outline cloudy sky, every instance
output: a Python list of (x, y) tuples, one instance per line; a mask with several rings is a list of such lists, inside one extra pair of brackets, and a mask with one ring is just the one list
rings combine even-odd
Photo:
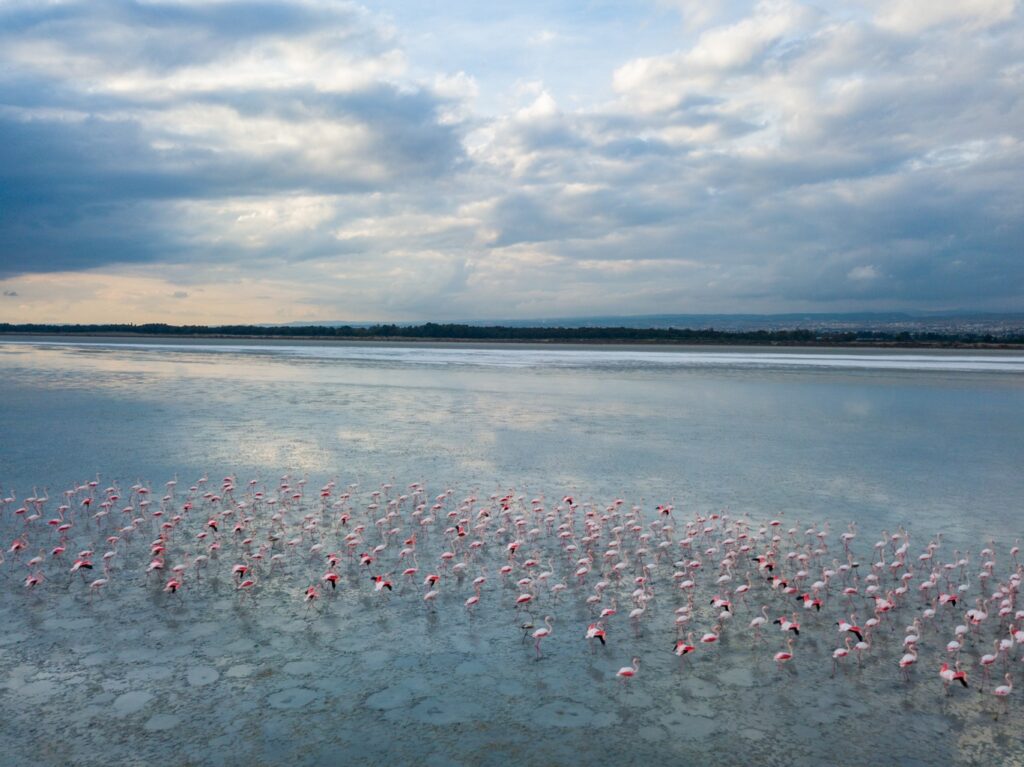
[(361, 5), (331, 0), (221, 2), (181, 0), (0, 0), (0, 321), (265, 322), (338, 319), (406, 321), (617, 314), (945, 309), (1020, 310), (1024, 307), (1024, 26), (1019, 0), (783, 0), (519, 1), (514, 3), (408, 0)]

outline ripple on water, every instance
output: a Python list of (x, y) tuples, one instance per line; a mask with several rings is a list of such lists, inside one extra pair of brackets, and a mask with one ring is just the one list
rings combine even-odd
[(128, 679), (146, 682), (160, 681), (168, 679), (174, 675), (174, 667), (163, 665), (158, 666), (151, 666), (134, 669), (129, 670), (127, 674)]
[(23, 684), (17, 690), (19, 697), (35, 699), (45, 699), (53, 696), (59, 691), (59, 686), (56, 682), (45, 679), (41, 679)]
[(309, 661), (294, 661), (286, 664), (283, 669), (286, 674), (293, 675), (311, 675), (317, 672), (320, 667), (317, 663)]
[(637, 735), (642, 741), (649, 742), (660, 742), (666, 738), (667, 734), (664, 728), (653, 725), (641, 726), (637, 731)]
[(267, 699), (267, 704), (272, 708), (281, 710), (288, 709), (296, 709), (310, 704), (318, 698), (318, 694), (313, 690), (302, 687), (289, 688), (270, 694)]
[(689, 677), (683, 681), (682, 685), (688, 695), (700, 698), (710, 698), (719, 694), (719, 690), (717, 686), (705, 680), (695, 677)]
[[(445, 697), (439, 696), (434, 696), (425, 699), (412, 707), (408, 712), (408, 716), (419, 722), (440, 726), (475, 720), (480, 717), (480, 708), (477, 702), (454, 696)], [(406, 711), (391, 710), (386, 716), (393, 720), (406, 718)]]
[(690, 700), (681, 705), (676, 705), (673, 710), (665, 714), (662, 718), (662, 724), (670, 727), (678, 722), (680, 715), (684, 715), (704, 717), (710, 718), (714, 716), (714, 711), (711, 705), (705, 701), (696, 700)]
[(365, 702), (367, 707), (379, 710), (389, 710), (412, 704), (416, 697), (429, 693), (431, 689), (427, 683), (417, 678), (409, 678), (398, 684), (378, 691), (370, 695)]
[(595, 712), (580, 703), (565, 699), (558, 699), (544, 704), (533, 709), (531, 720), (534, 725), (544, 727), (575, 728), (585, 728), (594, 726)]
[(96, 623), (95, 620), (89, 617), (82, 617), (80, 618), (48, 619), (44, 623), (44, 627), (72, 633), (79, 633), (88, 631), (95, 628)]
[(294, 651), (295, 645), (295, 639), (285, 636), (275, 636), (268, 643), (270, 647), (279, 652), (286, 653), (290, 653)]
[(156, 732), (168, 730), (175, 728), (180, 722), (180, 717), (168, 714), (156, 714), (149, 719), (143, 726), (146, 731), (151, 732)]
[(469, 661), (465, 661), (456, 665), (454, 670), (456, 675), (467, 677), (481, 677), (487, 673), (487, 667), (481, 662), (474, 659)]
[(518, 697), (524, 695), (526, 690), (522, 684), (515, 680), (507, 679), (503, 679), (497, 683), (497, 690), (503, 695), (513, 697)]
[(117, 653), (119, 662), (125, 665), (129, 665), (137, 663), (143, 663), (152, 660), (153, 650), (145, 647), (129, 647)]
[(153, 694), (143, 691), (130, 691), (119, 696), (113, 701), (112, 708), (112, 712), (115, 717), (124, 717), (136, 713), (146, 706), (153, 698)]
[(755, 680), (752, 670), (746, 667), (737, 666), (729, 669), (720, 675), (720, 679), (722, 683), (747, 688), (754, 686)]
[(252, 640), (247, 638), (241, 638), (226, 645), (223, 649), (227, 654), (236, 655), (250, 652), (256, 647), (256, 643)]
[(373, 650), (360, 655), (365, 668), (369, 670), (374, 670), (382, 668), (389, 664), (392, 654), (388, 652), (380, 650)]
[(203, 686), (216, 681), (219, 677), (219, 673), (213, 668), (209, 666), (196, 666), (189, 669), (187, 673), (187, 679), (190, 685), (195, 686)]
[(680, 718), (679, 725), (671, 730), (674, 737), (680, 737), (691, 740), (701, 740), (713, 736), (717, 730), (716, 722), (711, 718), (692, 715), (684, 715)]
[(222, 629), (218, 624), (210, 622), (194, 624), (184, 635), (189, 638), (199, 638), (209, 636), (217, 633)]
[(0, 634), (0, 646), (15, 645), (20, 645), (27, 639), (28, 635), (21, 632), (13, 631), (9, 633)]

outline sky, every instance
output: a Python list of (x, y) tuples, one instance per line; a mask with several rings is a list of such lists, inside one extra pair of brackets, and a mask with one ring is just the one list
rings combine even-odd
[(210, 324), (343, 320), (404, 322), (601, 315), (929, 310), (1024, 311), (1024, 24), (1019, 0), (792, 0), (425, 2), (122, 0), (0, 0), (0, 321)]

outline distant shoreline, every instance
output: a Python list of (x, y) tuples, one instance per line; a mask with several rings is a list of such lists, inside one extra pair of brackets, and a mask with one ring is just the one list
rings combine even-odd
[(391, 335), (337, 335), (258, 333), (233, 334), (229, 333), (164, 333), (115, 331), (42, 331), (0, 330), (0, 344), (5, 339), (51, 339), (66, 340), (81, 339), (147, 340), (158, 343), (172, 343), (176, 341), (261, 341), (330, 344), (435, 344), (521, 346), (575, 345), (601, 347), (610, 346), (681, 347), (754, 347), (759, 348), (862, 349), (975, 350), (1024, 350), (1024, 343), (993, 341), (894, 339), (865, 339), (843, 340), (830, 336), (812, 339), (749, 338), (731, 338), (725, 333), (714, 337), (686, 339), (647, 337), (578, 338), (572, 336), (529, 338), (471, 337), (434, 337)]

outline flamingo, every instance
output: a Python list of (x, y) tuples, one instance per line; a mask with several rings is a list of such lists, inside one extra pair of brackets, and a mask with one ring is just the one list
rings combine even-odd
[(1007, 701), (1013, 690), (1012, 678), (1010, 673), (1005, 673), (1004, 678), (1007, 684), (998, 686), (993, 690), (993, 694), (1003, 702), (1003, 712), (1005, 713)]
[(93, 595), (106, 586), (108, 582), (108, 578), (98, 578), (89, 583), (90, 593), (90, 602), (91, 602)]
[(767, 605), (762, 605), (761, 615), (754, 618), (750, 621), (749, 627), (754, 629), (754, 641), (757, 642), (760, 638), (760, 633), (761, 627), (767, 623), (768, 619), (768, 609)]
[(613, 597), (611, 601), (611, 607), (603, 609), (600, 614), (599, 617), (603, 619), (613, 616), (617, 613), (617, 603), (616, 598)]
[(913, 645), (909, 645), (906, 649), (907, 651), (901, 658), (898, 663), (900, 669), (903, 676), (906, 681), (909, 681), (909, 670), (916, 662), (918, 657), (916, 647)]
[(845, 646), (835, 649), (832, 654), (833, 664), (832, 676), (834, 676), (840, 661), (848, 656), (850, 651), (850, 647), (853, 641), (853, 637), (845, 637)]
[(959, 663), (956, 663), (954, 667), (950, 667), (948, 663), (943, 663), (940, 668), (939, 675), (943, 682), (946, 694), (949, 695), (950, 684), (954, 681), (959, 681), (965, 689), (968, 687), (968, 679), (967, 672), (960, 670)]
[(983, 689), (989, 675), (989, 669), (998, 660), (998, 639), (994, 643), (994, 653), (982, 655), (979, 661), (982, 668), (983, 675), (982, 688)]
[(319, 594), (315, 587), (311, 585), (305, 590), (303, 598), (307, 605), (307, 610), (312, 606), (315, 600), (319, 598)]
[(639, 667), (639, 658), (635, 656), (632, 660), (632, 666), (621, 667), (616, 673), (616, 676), (624, 682), (628, 679), (633, 677), (638, 673)]
[(531, 637), (535, 639), (535, 648), (538, 658), (542, 656), (541, 649), (541, 641), (545, 638), (550, 637), (552, 633), (552, 616), (546, 616), (544, 619), (545, 627), (539, 628), (534, 631)]
[(863, 640), (858, 642), (854, 645), (854, 649), (857, 653), (858, 665), (860, 666), (862, 662), (862, 656), (863, 652), (870, 650), (871, 646), (868, 641)]
[(521, 643), (525, 643), (525, 641), (531, 630), (535, 628), (535, 624), (529, 619), (520, 624), (520, 627), (523, 632)]
[(700, 642), (706, 644), (712, 644), (719, 641), (721, 629), (721, 624), (716, 624), (716, 626), (709, 632), (702, 635)]
[(640, 636), (640, 621), (646, 610), (646, 606), (642, 606), (633, 609), (629, 614), (629, 618), (633, 623), (637, 638)]
[(693, 644), (693, 633), (689, 632), (685, 641), (681, 640), (676, 641), (673, 652), (681, 659), (687, 655), (695, 651), (695, 647)]
[(793, 649), (794, 638), (790, 637), (786, 643), (787, 648), (786, 650), (775, 653), (773, 658), (776, 663), (779, 670), (781, 671), (783, 664), (789, 661), (793, 658), (792, 648)]
[[(863, 641), (864, 637), (861, 628), (853, 623), (848, 623), (845, 619), (841, 619), (836, 624), (839, 628), (839, 633), (843, 633), (848, 632), (852, 633), (857, 637), (858, 641)], [(854, 620), (853, 615), (850, 620)]]
[(795, 612), (790, 620), (783, 616), (773, 621), (773, 624), (778, 624), (783, 632), (792, 630), (795, 636), (799, 636), (800, 631), (799, 630), (800, 626), (796, 619), (797, 617)]
[(236, 590), (243, 596), (247, 593), (254, 602), (254, 588), (257, 582), (254, 576), (243, 580), (236, 586)]

